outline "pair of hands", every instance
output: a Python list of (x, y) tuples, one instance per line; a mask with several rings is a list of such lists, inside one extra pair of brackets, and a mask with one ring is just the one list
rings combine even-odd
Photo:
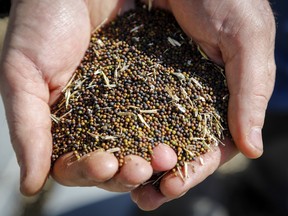
[[(268, 1), (264, 0), (248, 1), (227, 0), (223, 1), (203, 0), (154, 0), (153, 4), (171, 11), (186, 34), (199, 44), (206, 54), (214, 61), (225, 66), (228, 86), (230, 93), (228, 116), (230, 130), (236, 146), (227, 141), (224, 148), (218, 147), (203, 156), (205, 167), (195, 163), (195, 174), (189, 169), (190, 176), (185, 183), (178, 177), (167, 175), (162, 179), (160, 186), (161, 192), (154, 190), (151, 185), (137, 187), (142, 183), (149, 179), (154, 172), (165, 171), (174, 167), (177, 157), (170, 147), (161, 144), (155, 148), (151, 164), (139, 157), (131, 155), (125, 158), (125, 164), (118, 172), (118, 162), (112, 154), (101, 152), (94, 152), (74, 163), (69, 162), (72, 156), (70, 152), (57, 161), (51, 174), (61, 184), (71, 186), (95, 186), (114, 191), (131, 191), (132, 198), (140, 208), (147, 210), (155, 209), (165, 202), (180, 196), (216, 170), (218, 166), (232, 158), (239, 150), (250, 158), (257, 158), (263, 153), (261, 133), (267, 105), (273, 89), (275, 76), (274, 50), (275, 30), (275, 21)], [(11, 140), (21, 169), (21, 192), (26, 195), (33, 195), (41, 189), (50, 173), (50, 159), (52, 147), (50, 111), (49, 107), (57, 98), (79, 63), (88, 45), (91, 31), (106, 18), (113, 19), (120, 10), (125, 11), (133, 6), (133, 1), (115, 0), (89, 0), (85, 1), (75, 0), (58, 0), (52, 2), (48, 0), (15, 0), (11, 9), (9, 25), (0, 66), (0, 85), (10, 132)]]

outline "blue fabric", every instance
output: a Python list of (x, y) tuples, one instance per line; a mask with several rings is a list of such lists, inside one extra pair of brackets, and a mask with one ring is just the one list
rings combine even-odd
[(276, 21), (277, 28), (276, 31), (275, 54), (275, 59), (277, 68), (275, 88), (271, 99), (269, 105), (268, 110), (274, 112), (280, 111), (284, 112), (288, 112), (288, 16), (287, 12), (288, 8), (288, 1), (284, 0), (279, 0), (271, 3), (274, 10)]

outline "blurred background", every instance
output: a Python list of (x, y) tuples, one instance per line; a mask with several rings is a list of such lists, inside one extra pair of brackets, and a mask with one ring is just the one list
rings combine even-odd
[[(145, 212), (138, 209), (135, 204), (131, 202), (129, 194), (122, 194), (107, 192), (97, 188), (64, 187), (49, 179), (43, 191), (37, 196), (31, 198), (23, 197), (19, 192), (19, 169), (10, 141), (2, 100), (0, 102), (0, 216), (78, 216), (83, 215), (112, 216), (170, 216), (174, 215), (189, 216), (269, 216), (288, 216), (288, 210), (288, 94), (288, 20), (287, 15), (288, 1), (280, 0), (278, 1), (270, 1), (275, 12), (277, 24), (276, 50), (275, 55), (277, 67), (277, 75), (275, 89), (267, 111), (267, 115), (263, 133), (265, 150), (263, 156), (256, 160), (248, 160), (240, 154), (196, 187), (192, 189), (183, 197), (171, 202), (152, 212)], [(1, 50), (9, 14), (10, 2), (0, 0), (0, 52)]]

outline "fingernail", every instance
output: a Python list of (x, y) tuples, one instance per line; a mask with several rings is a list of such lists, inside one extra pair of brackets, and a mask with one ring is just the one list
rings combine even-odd
[(20, 184), (22, 184), (24, 180), (25, 179), (26, 173), (23, 166), (21, 166), (23, 165), (19, 163), (20, 171)]
[(140, 185), (138, 185), (124, 184), (123, 186), (127, 189), (132, 190), (138, 187)]
[(263, 148), (262, 133), (261, 128), (257, 127), (255, 127), (251, 129), (248, 139), (249, 139), (250, 145), (251, 145), (260, 152), (262, 153), (263, 152)]
[(23, 190), (24, 186), (24, 182), (26, 177), (26, 171), (24, 167), (20, 165), (20, 189), (21, 193), (24, 193), (24, 188)]
[(131, 199), (136, 205), (138, 203), (139, 197), (137, 193), (135, 195), (135, 192), (132, 196), (131, 194)]

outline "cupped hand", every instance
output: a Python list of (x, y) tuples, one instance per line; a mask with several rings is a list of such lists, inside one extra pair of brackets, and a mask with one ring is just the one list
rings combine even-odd
[[(41, 189), (50, 170), (51, 140), (51, 121), (49, 117), (50, 111), (49, 106), (54, 102), (69, 79), (80, 61), (88, 45), (91, 31), (106, 18), (111, 19), (117, 14), (119, 10), (127, 8), (123, 1), (80, 1), (76, 0), (48, 1), (27, 0), (14, 2), (10, 17), (10, 23), (1, 63), (1, 88), (13, 145), (21, 168), (21, 191), (27, 195), (34, 194)], [(215, 1), (202, 0), (158, 1), (154, 0), (154, 4), (171, 10), (184, 31), (196, 41), (210, 58), (220, 64), (225, 65), (228, 85), (230, 93), (229, 108), (229, 126), (234, 140), (238, 148), (248, 157), (259, 157), (262, 152), (261, 129), (263, 125), (266, 107), (273, 88), (275, 72), (274, 57), (274, 42), (275, 26), (273, 16), (269, 4), (265, 1), (222, 1), (219, 6)], [(159, 192), (150, 185), (136, 187), (148, 179), (154, 171), (165, 171), (174, 167), (176, 160), (175, 154), (164, 144), (154, 149), (153, 163), (149, 164), (143, 159), (132, 155), (125, 158), (126, 164), (118, 171), (118, 162), (113, 155), (103, 152), (95, 152), (75, 163), (71, 163), (71, 154), (67, 154), (58, 160), (53, 171), (54, 178), (64, 185), (75, 186), (96, 186), (115, 191), (127, 191), (137, 187), (132, 192), (132, 198), (142, 208), (148, 210), (154, 209), (171, 199), (177, 198), (216, 170), (218, 166), (231, 158), (236, 152), (234, 146), (228, 143), (224, 148), (216, 148), (203, 156), (204, 165), (197, 163), (188, 170), (189, 177), (184, 182), (173, 174), (168, 174), (161, 180)]]
[[(268, 1), (259, 0), (253, 1), (245, 0), (241, 1), (233, 0), (216, 1), (210, 0), (155, 0), (153, 2), (154, 6), (164, 8), (170, 10), (174, 15), (179, 24), (188, 36), (197, 42), (210, 59), (219, 64), (225, 67), (226, 74), (229, 93), (228, 122), (230, 131), (237, 148), (245, 155), (250, 158), (256, 158), (262, 155), (263, 149), (263, 145), (261, 132), (264, 122), (266, 108), (274, 87), (275, 71), (274, 52), (275, 30), (275, 23), (273, 14)], [(195, 174), (189, 168), (190, 176), (183, 182), (180, 177), (176, 177), (172, 174), (165, 176), (160, 185), (161, 193), (156, 191), (149, 185), (138, 188), (132, 192), (132, 198), (140, 207), (146, 210), (154, 209), (166, 202), (172, 199), (179, 197), (192, 187), (203, 180), (210, 174), (214, 172), (220, 165), (230, 159), (236, 153), (232, 144), (226, 141), (226, 146), (222, 148), (218, 148), (204, 155), (203, 158), (205, 165), (195, 164)]]
[[(26, 195), (32, 195), (38, 192), (42, 187), (50, 173), (52, 144), (51, 131), (50, 106), (57, 98), (80, 62), (89, 43), (91, 32), (105, 20), (110, 21), (121, 10), (123, 11), (131, 7), (131, 1), (119, 1), (111, 0), (107, 1), (97, 0), (91, 1), (69, 0), (44, 1), (32, 0), (15, 0), (11, 9), (9, 25), (1, 61), (1, 92), (5, 107), (11, 140), (21, 169), (21, 192)], [(127, 156), (123, 167), (118, 171), (118, 162), (112, 154), (105, 152), (94, 152), (76, 162), (71, 162), (71, 153), (64, 156), (56, 162), (52, 171), (52, 176), (61, 184), (72, 186), (96, 186), (114, 191), (129, 191), (149, 179), (155, 170), (162, 171), (171, 169), (177, 161), (175, 153), (168, 146), (161, 145), (155, 149), (151, 164), (138, 156)], [(160, 159), (166, 158), (165, 163), (161, 163)]]

